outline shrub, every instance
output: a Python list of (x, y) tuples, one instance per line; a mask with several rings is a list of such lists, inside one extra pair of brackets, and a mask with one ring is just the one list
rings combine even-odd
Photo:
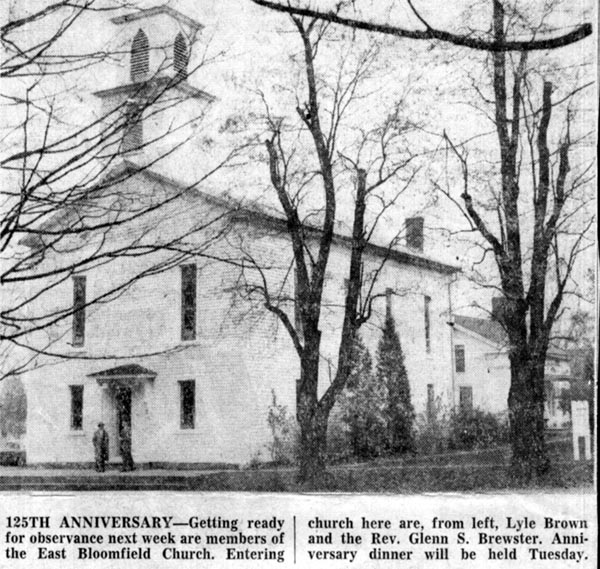
[(17, 376), (9, 376), (0, 385), (0, 425), (0, 432), (3, 437), (10, 436), (17, 438), (22, 437), (26, 431), (27, 405), (27, 400), (25, 390), (21, 379)]
[[(328, 446), (332, 449), (337, 446), (337, 455), (343, 454), (340, 447), (345, 443), (349, 452), (359, 459), (369, 459), (380, 455), (384, 452), (387, 445), (387, 385), (372, 374), (372, 362), (370, 354), (358, 335), (355, 340), (352, 354), (351, 371), (344, 391), (341, 395), (339, 401), (332, 414), (331, 428), (328, 438), (331, 442)], [(335, 418), (337, 414), (341, 417), (341, 423), (346, 427), (342, 430), (336, 423)], [(340, 411), (335, 411), (338, 406)]]
[(268, 447), (272, 462), (278, 465), (285, 465), (293, 463), (296, 461), (298, 446), (298, 430), (296, 420), (288, 411), (286, 406), (278, 404), (275, 391), (272, 389), (272, 401), (268, 411), (267, 422), (271, 431), (272, 440)]
[(450, 448), (460, 450), (482, 449), (506, 442), (508, 438), (508, 428), (506, 422), (500, 419), (494, 414), (477, 409), (463, 410), (453, 413), (450, 418), (449, 441)]
[(327, 454), (329, 460), (338, 462), (350, 459), (353, 455), (353, 451), (351, 445), (349, 427), (345, 419), (345, 411), (342, 407), (344, 399), (343, 395), (339, 402), (335, 404), (331, 411), (328, 424), (327, 439)]
[(445, 452), (448, 448), (451, 411), (443, 404), (441, 397), (437, 396), (435, 399), (430, 415), (423, 413), (418, 415), (416, 422), (416, 440), (415, 444), (417, 452), (421, 454), (431, 454)]

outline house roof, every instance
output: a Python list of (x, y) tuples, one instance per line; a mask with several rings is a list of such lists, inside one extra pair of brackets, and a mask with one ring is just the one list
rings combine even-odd
[(146, 9), (142, 9), (126, 14), (112, 18), (111, 21), (116, 24), (121, 24), (150, 17), (156, 15), (165, 14), (170, 16), (178, 21), (187, 25), (194, 30), (202, 29), (204, 26), (196, 20), (169, 6), (157, 6), (155, 7)]
[[(506, 347), (508, 343), (508, 336), (503, 326), (496, 320), (457, 315), (454, 315), (454, 323), (459, 326), (501, 347)], [(569, 356), (566, 351), (555, 346), (551, 346), (548, 350), (548, 355), (558, 359), (568, 360)]]
[(505, 344), (507, 339), (506, 332), (499, 322), (489, 319), (478, 318), (465, 316), (455, 315), (454, 318), (454, 323), (496, 344)]

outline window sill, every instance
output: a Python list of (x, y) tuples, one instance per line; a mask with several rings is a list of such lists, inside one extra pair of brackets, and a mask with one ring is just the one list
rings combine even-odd
[(175, 431), (174, 432), (175, 435), (188, 436), (198, 435), (199, 433), (197, 429), (179, 429)]
[(77, 437), (85, 437), (88, 435), (83, 431), (77, 431), (69, 430), (67, 433), (68, 436)]
[(200, 340), (187, 340), (185, 341), (179, 341), (175, 346), (179, 349), (183, 349), (190, 348), (201, 347), (205, 346), (205, 342), (204, 342)]

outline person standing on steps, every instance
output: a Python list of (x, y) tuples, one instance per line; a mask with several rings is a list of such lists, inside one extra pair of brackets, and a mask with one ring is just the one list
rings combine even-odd
[(108, 434), (104, 429), (104, 423), (100, 422), (93, 436), (93, 442), (95, 458), (95, 468), (97, 472), (104, 472), (106, 464), (109, 458), (109, 438)]

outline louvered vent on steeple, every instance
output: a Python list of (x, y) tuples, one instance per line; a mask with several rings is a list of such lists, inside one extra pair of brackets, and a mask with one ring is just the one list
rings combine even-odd
[(175, 73), (178, 78), (185, 79), (187, 78), (189, 56), (187, 43), (182, 33), (181, 32), (176, 35), (173, 50), (173, 65)]
[(147, 37), (143, 30), (139, 29), (133, 40), (131, 48), (131, 67), (130, 69), (132, 81), (136, 82), (145, 78), (149, 70), (149, 42)]

